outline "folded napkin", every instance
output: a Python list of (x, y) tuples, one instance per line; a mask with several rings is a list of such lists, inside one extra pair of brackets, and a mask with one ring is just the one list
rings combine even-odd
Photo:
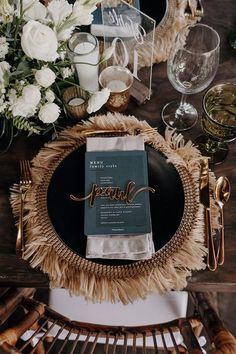
[[(86, 258), (126, 259), (135, 260), (150, 259), (154, 253), (155, 252), (152, 235), (152, 231), (151, 233), (136, 235), (113, 235), (87, 236)], [(87, 143), (86, 145), (87, 151), (120, 151), (124, 150), (127, 151), (144, 150), (144, 141), (142, 137), (138, 136), (139, 137), (122, 137), (100, 138), (87, 138)]]

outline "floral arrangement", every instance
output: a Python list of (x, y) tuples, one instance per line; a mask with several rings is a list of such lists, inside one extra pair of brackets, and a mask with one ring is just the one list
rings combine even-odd
[[(64, 84), (72, 84), (77, 85), (72, 64), (67, 56), (67, 43), (75, 29), (82, 25), (87, 25), (91, 23), (93, 18), (92, 12), (96, 9), (97, 0), (77, 0), (73, 5), (64, 0), (55, 0), (49, 1), (47, 6), (37, 0), (0, 0), (0, 127), (10, 126), (12, 131), (24, 131), (30, 134), (40, 134), (51, 130), (56, 131), (63, 108), (63, 103), (61, 99), (61, 91)], [(107, 100), (109, 96), (109, 90), (105, 89), (94, 93), (89, 93), (88, 106), (87, 111), (91, 113), (99, 109)], [(106, 60), (112, 54), (108, 47), (100, 60)]]

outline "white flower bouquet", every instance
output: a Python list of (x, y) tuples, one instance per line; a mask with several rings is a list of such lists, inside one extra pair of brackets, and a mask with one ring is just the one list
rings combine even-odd
[[(61, 99), (61, 91), (64, 84), (72, 84), (77, 85), (72, 64), (67, 56), (67, 43), (75, 29), (82, 25), (87, 25), (91, 23), (93, 18), (92, 12), (96, 9), (97, 0), (77, 0), (73, 5), (64, 0), (51, 0), (47, 6), (37, 0), (0, 0), (0, 126), (4, 131), (8, 126), (8, 131), (14, 132), (25, 131), (28, 135), (45, 133), (54, 127), (53, 131), (57, 131), (59, 117), (65, 113)], [(106, 101), (109, 95), (109, 89), (93, 93), (88, 93), (88, 113), (99, 109)], [(107, 55), (103, 53), (102, 60), (106, 60), (112, 53), (109, 49)]]

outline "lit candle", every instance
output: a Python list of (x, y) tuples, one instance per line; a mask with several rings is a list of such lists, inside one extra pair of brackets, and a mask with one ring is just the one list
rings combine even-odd
[[(74, 49), (74, 53), (79, 54), (74, 56), (74, 60), (79, 80), (80, 86), (86, 90), (93, 92), (98, 91), (99, 87), (98, 82), (98, 65), (96, 65), (99, 61), (99, 47), (90, 42), (81, 42), (76, 45)], [(90, 64), (96, 64), (94, 65), (88, 65)]]

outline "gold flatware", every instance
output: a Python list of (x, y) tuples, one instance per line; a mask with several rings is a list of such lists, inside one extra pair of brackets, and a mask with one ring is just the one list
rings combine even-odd
[(189, 0), (187, 0), (186, 6), (184, 12), (185, 17), (190, 18), (192, 18), (197, 17), (195, 18), (203, 17), (204, 13), (203, 8), (201, 1), (202, 0), (196, 0), (196, 8), (194, 9), (192, 9), (191, 5)]
[(186, 6), (184, 12), (185, 17), (193, 17), (192, 9), (191, 9), (190, 5), (189, 0), (187, 0)]
[(204, 158), (201, 160), (200, 183), (200, 201), (204, 206), (205, 219), (206, 235), (208, 252), (207, 259), (207, 265), (210, 271), (215, 271), (217, 267), (217, 263), (215, 250), (211, 227), (211, 219), (210, 202), (209, 179), (209, 165), (208, 158)]
[(19, 220), (17, 237), (16, 242), (16, 253), (19, 258), (22, 258), (24, 253), (24, 248), (23, 227), (23, 218), (24, 206), (26, 194), (31, 186), (32, 185), (32, 181), (30, 167), (29, 161), (25, 160), (21, 160), (20, 163), (20, 181), (19, 185), (20, 195), (20, 205)]
[(225, 257), (225, 243), (224, 222), (224, 213), (223, 209), (225, 204), (229, 199), (231, 190), (230, 183), (227, 177), (223, 176), (221, 176), (217, 179), (215, 187), (215, 199), (219, 207), (220, 211), (220, 221), (221, 225), (219, 243), (217, 254), (217, 259), (218, 265), (223, 265)]
[(202, 0), (197, 0), (196, 10), (194, 12), (195, 17), (203, 17), (204, 13), (203, 7), (201, 1)]

